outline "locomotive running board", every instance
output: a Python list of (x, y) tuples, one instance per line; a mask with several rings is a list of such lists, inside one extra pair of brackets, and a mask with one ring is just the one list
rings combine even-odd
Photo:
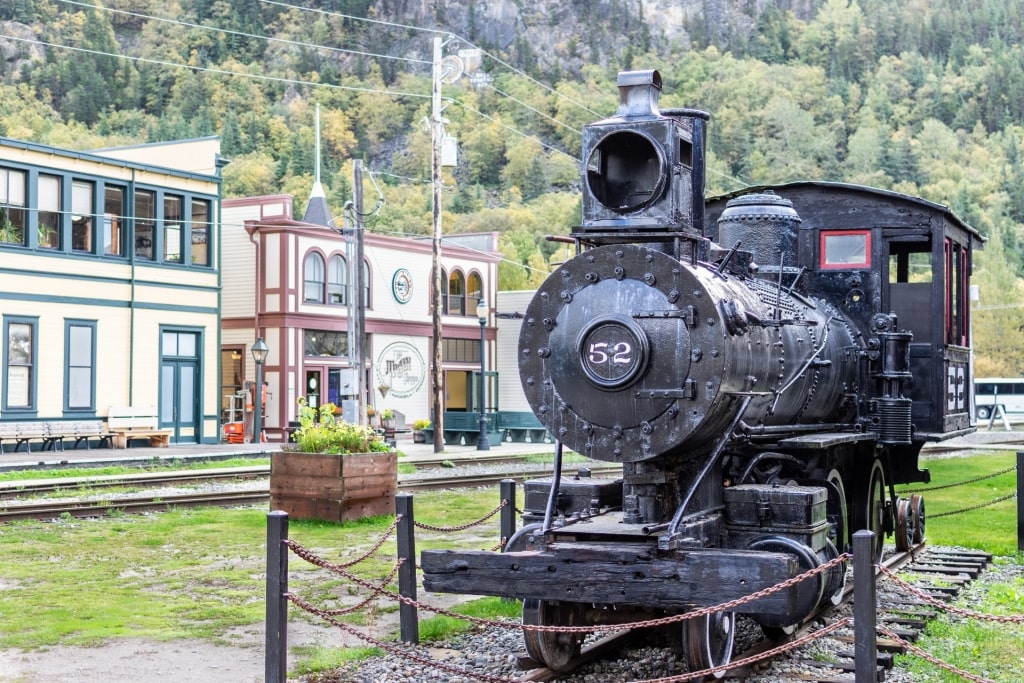
[[(666, 556), (652, 557), (649, 545), (631, 548), (626, 544), (586, 544), (558, 543), (543, 551), (498, 552), (433, 550), (420, 553), (424, 590), (431, 592), (482, 595), (613, 605), (618, 604), (682, 610), (722, 604), (773, 586), (800, 573), (798, 559), (790, 554), (721, 549), (682, 550)], [(787, 614), (793, 608), (791, 591), (782, 590), (743, 605), (739, 612), (754, 614)]]

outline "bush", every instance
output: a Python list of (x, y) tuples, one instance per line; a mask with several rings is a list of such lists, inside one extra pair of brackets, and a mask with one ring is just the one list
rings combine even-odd
[[(390, 450), (386, 442), (370, 427), (351, 424), (341, 420), (336, 420), (334, 416), (335, 404), (326, 402), (317, 410), (307, 405), (304, 397), (298, 398), (300, 428), (295, 431), (294, 438), (300, 452), (338, 454), (376, 452), (385, 452)], [(320, 422), (315, 420), (319, 411)]]

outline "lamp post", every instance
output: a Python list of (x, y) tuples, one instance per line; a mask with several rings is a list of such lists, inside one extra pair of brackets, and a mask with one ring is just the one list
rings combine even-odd
[(479, 393), (480, 410), (479, 425), (479, 435), (477, 443), (477, 450), (489, 450), (490, 446), (487, 435), (487, 421), (485, 411), (485, 328), (487, 321), (488, 311), (485, 299), (481, 296), (478, 301), (477, 312), (480, 324), (480, 362)]
[(256, 382), (254, 402), (253, 438), (256, 443), (261, 443), (263, 399), (263, 365), (269, 352), (269, 348), (262, 337), (259, 337), (253, 345), (251, 351), (256, 367)]

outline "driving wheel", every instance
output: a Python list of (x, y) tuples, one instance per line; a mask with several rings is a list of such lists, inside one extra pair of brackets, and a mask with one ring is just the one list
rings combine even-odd
[(886, 486), (883, 466), (880, 461), (874, 460), (867, 476), (862, 476), (856, 489), (857, 495), (855, 517), (855, 523), (851, 531), (851, 535), (858, 530), (869, 530), (875, 533), (873, 556), (873, 562), (881, 561), (885, 534)]

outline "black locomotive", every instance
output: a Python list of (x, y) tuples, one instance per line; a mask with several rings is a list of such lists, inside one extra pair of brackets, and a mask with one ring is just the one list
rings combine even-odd
[[(431, 551), (421, 555), (426, 590), (521, 598), (525, 623), (574, 626), (642, 620), (736, 600), (837, 558), (858, 529), (874, 530), (879, 557), (888, 533), (902, 549), (925, 537), (923, 499), (897, 499), (892, 485), (929, 481), (917, 462), (922, 445), (972, 431), (968, 289), (972, 251), (983, 239), (941, 205), (891, 192), (838, 183), (808, 182), (754, 188), (704, 201), (706, 112), (658, 109), (661, 78), (656, 70), (620, 73), (620, 105), (616, 115), (584, 128), (583, 222), (572, 234), (578, 252), (542, 284), (525, 313), (519, 343), (521, 381), (531, 406), (557, 441), (555, 478), (527, 483), (523, 526), (500, 553)], [(772, 635), (784, 634), (844, 587), (845, 567), (840, 566), (739, 608)], [(722, 612), (685, 621), (678, 636), (692, 669), (715, 667), (731, 660), (735, 615)], [(581, 635), (526, 631), (529, 655), (556, 670), (579, 653)], [(623, 477), (615, 480), (561, 476), (562, 445), (595, 459), (623, 464)]]

